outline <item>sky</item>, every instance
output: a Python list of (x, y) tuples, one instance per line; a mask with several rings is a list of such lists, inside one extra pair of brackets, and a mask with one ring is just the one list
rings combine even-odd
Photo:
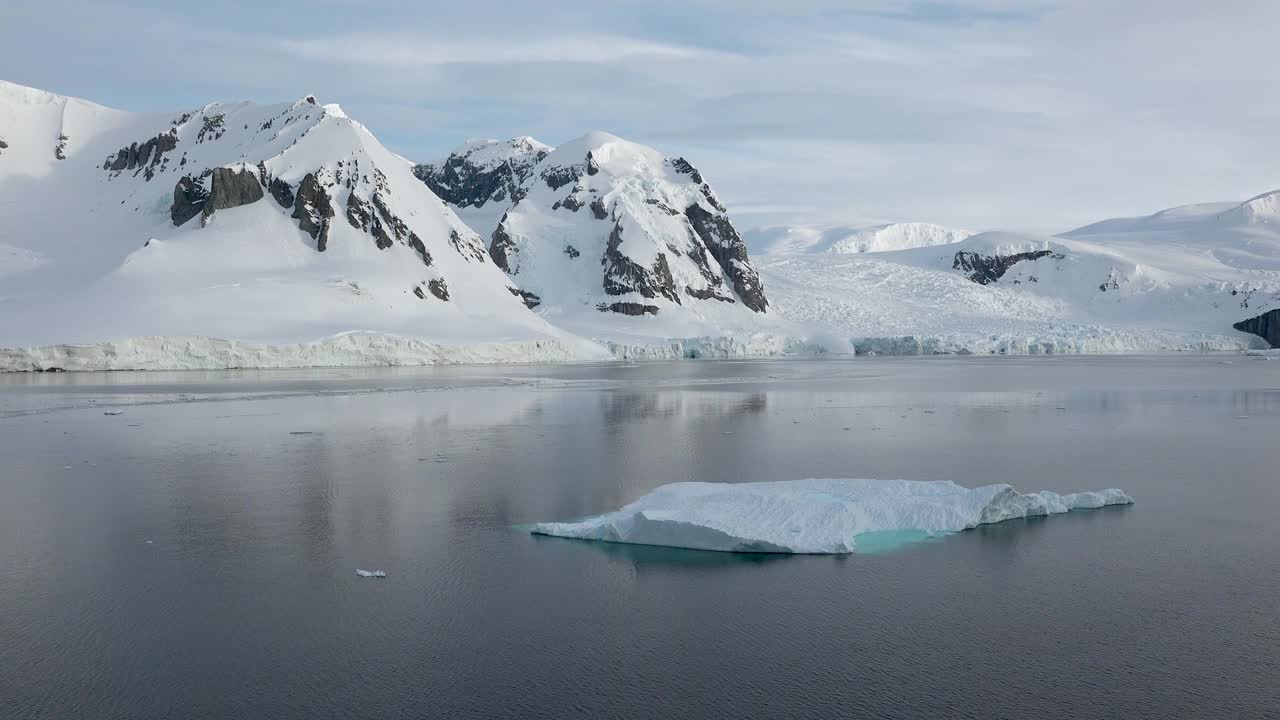
[(1145, 214), (1179, 204), (1247, 198), (1280, 187), (1279, 3), (1256, 0), (789, 0), (577, 1), (361, 2), (331, 0), (183, 3), (136, 0), (11, 3), (0, 22), (0, 78), (125, 109), (169, 111), (221, 100), (287, 101), (309, 94), (340, 105), (395, 151), (418, 162), (438, 159), (468, 138), (531, 135), (552, 145), (601, 129), (691, 160), (717, 189), (739, 226), (929, 221), (972, 229), (1004, 229), (1055, 233), (1107, 217)]

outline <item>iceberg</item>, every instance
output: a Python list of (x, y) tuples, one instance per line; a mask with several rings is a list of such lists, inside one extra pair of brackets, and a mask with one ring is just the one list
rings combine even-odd
[(731, 552), (819, 554), (843, 554), (857, 551), (860, 536), (880, 539), (888, 533), (903, 537), (930, 537), (1012, 519), (1065, 513), (1071, 510), (1130, 504), (1134, 500), (1120, 488), (1060, 495), (1051, 491), (1021, 493), (1004, 483), (967, 489), (950, 481), (851, 479), (807, 479), (802, 480), (732, 484), (685, 482), (664, 485), (616, 511), (574, 522), (534, 524), (533, 534), (600, 541)]
[(386, 575), (385, 571), (379, 570), (372, 570), (356, 569), (355, 571), (356, 575), (362, 578), (385, 578)]

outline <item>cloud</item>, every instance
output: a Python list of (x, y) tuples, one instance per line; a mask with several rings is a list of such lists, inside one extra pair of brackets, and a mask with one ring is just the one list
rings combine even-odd
[(483, 36), (466, 39), (396, 32), (359, 32), (298, 40), (287, 39), (279, 42), (278, 47), (284, 54), (302, 60), (329, 64), (336, 63), (368, 67), (420, 68), (453, 65), (476, 65), (499, 66), (527, 63), (613, 63), (624, 60), (695, 60), (718, 56), (729, 57), (729, 53), (667, 43), (600, 34), (564, 35), (557, 37), (508, 37)]
[(692, 159), (745, 222), (925, 220), (966, 226), (1058, 231), (1108, 216), (1149, 212), (1180, 203), (1248, 197), (1280, 185), (1280, 93), (1271, 92), (1270, 69), (1280, 64), (1273, 28), (1280, 25), (1280, 4), (1242, 0), (1164, 0), (1155, 11), (1148, 0), (691, 0), (678, 3), (478, 0), (464, 5), (397, 0), (366, 4), (321, 0), (241, 3), (228, 0), (213, 15), (196, 6), (145, 0), (111, 3), (71, 0), (60, 4), (19, 3), (0, 25), (0, 64), (9, 79), (132, 109), (169, 110), (221, 99), (283, 100), (309, 92), (342, 106), (400, 154), (426, 160), (445, 154), (465, 137), (531, 134), (553, 144), (599, 127)]

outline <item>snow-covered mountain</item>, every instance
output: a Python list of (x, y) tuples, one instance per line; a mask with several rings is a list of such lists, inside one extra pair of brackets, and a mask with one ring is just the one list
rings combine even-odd
[(901, 222), (869, 226), (852, 227), (844, 226), (789, 225), (754, 228), (742, 233), (752, 253), (779, 255), (810, 253), (833, 253), (844, 254), (891, 251), (956, 243), (973, 235), (971, 231), (928, 223), (914, 222)]
[(489, 258), (485, 242), (413, 176), (412, 164), (389, 151), (336, 105), (319, 105), (312, 96), (285, 104), (215, 103), (177, 113), (128, 113), (8, 83), (0, 83), (0, 199), (0, 346), (95, 341), (143, 336), (200, 336), (264, 342), (298, 342), (355, 331), (428, 338), (437, 343), (517, 342), (580, 343), (529, 312), (510, 289), (511, 281)]
[(311, 96), (283, 104), (216, 103), (173, 113), (131, 113), (0, 81), (0, 369), (246, 367), (759, 355), (795, 352), (1087, 352), (1232, 349), (1280, 344), (1280, 190), (1242, 202), (1186, 206), (1143, 217), (1102, 221), (1053, 237), (1004, 232), (978, 234), (916, 222), (872, 227), (775, 229), (752, 234), (752, 255), (722, 202), (692, 163), (605, 133), (593, 133), (554, 149), (529, 138), (471, 142), (442, 162), (417, 166), (390, 151), (336, 105), (321, 105)]
[[(594, 132), (552, 150), (532, 139), (470, 142), (440, 163), (418, 166), (414, 172), (481, 232), (490, 234), (489, 252), (495, 263), (509, 274), (528, 306), (576, 331), (598, 336), (608, 327), (623, 333), (645, 333), (661, 327), (669, 334), (716, 333), (760, 326), (769, 308), (765, 290), (728, 212), (698, 171), (689, 162), (603, 132)], [(633, 318), (600, 320), (600, 315)]]
[(1173, 208), (1148, 217), (1108, 220), (1053, 237), (1007, 232), (984, 232), (952, 244), (862, 255), (771, 253), (758, 259), (779, 313), (791, 320), (850, 334), (859, 349), (878, 352), (1090, 352), (1228, 349), (1260, 345), (1277, 320), (1246, 321), (1280, 314), (1280, 227), (1275, 210), (1279, 191), (1241, 203), (1222, 203)]

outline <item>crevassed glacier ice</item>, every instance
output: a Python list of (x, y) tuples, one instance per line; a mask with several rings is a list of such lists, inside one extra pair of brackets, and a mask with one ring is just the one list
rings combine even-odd
[(732, 552), (759, 552), (830, 554), (855, 552), (860, 534), (913, 530), (927, 536), (953, 532), (1010, 519), (1064, 513), (1071, 510), (1133, 503), (1133, 499), (1122, 490), (1114, 489), (1060, 495), (1054, 492), (1020, 493), (1004, 483), (968, 489), (949, 481), (924, 481), (853, 479), (809, 479), (803, 480), (733, 484), (686, 482), (665, 485), (614, 512), (570, 523), (539, 523), (532, 528), (532, 533), (570, 538)]

